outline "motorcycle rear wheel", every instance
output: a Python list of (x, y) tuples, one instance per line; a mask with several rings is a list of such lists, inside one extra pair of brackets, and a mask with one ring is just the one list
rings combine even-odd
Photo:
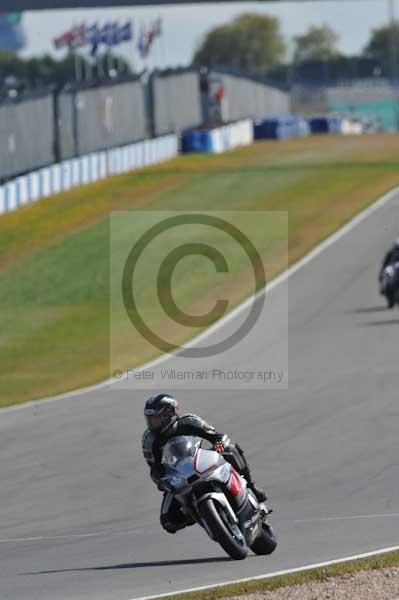
[(395, 295), (396, 294), (386, 294), (387, 306), (388, 309), (392, 309), (395, 305), (396, 300)]
[(200, 514), (209, 527), (215, 539), (221, 546), (229, 556), (235, 560), (242, 560), (246, 558), (248, 553), (248, 548), (243, 536), (240, 541), (234, 534), (232, 524), (229, 524), (228, 519), (220, 514), (223, 509), (211, 497), (202, 503), (200, 507)]

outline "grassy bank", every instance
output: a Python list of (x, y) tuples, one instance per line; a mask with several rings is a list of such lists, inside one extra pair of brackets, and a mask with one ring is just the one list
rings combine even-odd
[[(47, 199), (0, 218), (0, 407), (62, 392), (96, 382), (109, 376), (109, 213), (113, 210), (267, 210), (288, 212), (289, 262), (292, 263), (375, 199), (399, 183), (399, 137), (383, 135), (364, 138), (338, 137), (260, 143), (225, 155), (180, 157), (166, 164), (118, 177)], [(187, 277), (181, 299), (187, 312), (197, 312), (210, 301), (209, 290), (194, 277)], [(271, 258), (268, 277), (283, 269), (285, 249), (277, 236), (266, 249)], [(151, 358), (156, 351), (138, 343), (134, 355), (135, 365)], [(132, 366), (132, 353), (121, 335), (119, 366)], [(244, 285), (231, 290), (234, 304), (249, 292)], [(142, 285), (145, 294), (146, 279)]]

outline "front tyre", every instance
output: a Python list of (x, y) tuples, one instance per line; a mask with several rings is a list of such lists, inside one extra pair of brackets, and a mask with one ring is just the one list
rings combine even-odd
[(255, 554), (262, 555), (267, 555), (272, 553), (276, 549), (277, 545), (277, 540), (276, 535), (272, 527), (263, 521), (262, 526), (262, 530), (260, 534), (252, 545), (251, 549)]
[(211, 498), (208, 498), (201, 503), (199, 510), (201, 517), (207, 524), (215, 539), (232, 559), (237, 560), (241, 560), (245, 559), (248, 553), (248, 548), (241, 532), (235, 523), (231, 523), (222, 506)]

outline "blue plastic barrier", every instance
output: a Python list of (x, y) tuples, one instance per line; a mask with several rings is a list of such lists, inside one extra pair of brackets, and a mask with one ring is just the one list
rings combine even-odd
[(314, 134), (321, 134), (342, 133), (342, 118), (338, 116), (334, 115), (323, 115), (319, 116), (310, 117), (308, 120), (311, 132)]
[(281, 115), (273, 117), (267, 118), (263, 120), (254, 122), (254, 139), (285, 139), (293, 137), (305, 137), (310, 135), (310, 127), (304, 118), (298, 115)]
[(199, 152), (212, 152), (212, 140), (211, 131), (207, 130), (192, 130), (184, 133), (182, 137), (182, 150), (184, 153)]
[(241, 145), (246, 145), (252, 143), (253, 139), (253, 129), (252, 122), (248, 119), (244, 119), (227, 125), (206, 130), (193, 130), (187, 131), (182, 134), (182, 152), (218, 153), (227, 151)]

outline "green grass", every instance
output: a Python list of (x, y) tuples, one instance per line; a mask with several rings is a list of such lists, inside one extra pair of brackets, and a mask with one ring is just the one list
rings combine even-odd
[(304, 584), (311, 582), (323, 582), (332, 577), (337, 577), (354, 574), (360, 571), (367, 571), (399, 566), (399, 552), (391, 552), (385, 554), (342, 563), (326, 567), (316, 568), (285, 575), (264, 579), (250, 581), (223, 586), (202, 591), (184, 594), (178, 594), (168, 597), (169, 600), (214, 600), (235, 597), (258, 592), (275, 590), (283, 587)]
[[(109, 213), (114, 210), (246, 210), (288, 211), (289, 262), (292, 263), (378, 197), (399, 183), (399, 137), (384, 135), (366, 138), (336, 137), (261, 143), (223, 155), (181, 157), (162, 165), (115, 178), (50, 198), (0, 218), (0, 407), (62, 392), (99, 381), (109, 376)], [(214, 304), (214, 271), (196, 259), (185, 259), (176, 271), (176, 300), (183, 310), (199, 314)], [(280, 271), (286, 264), (283, 229), (265, 228), (261, 220), (253, 233), (259, 240), (266, 257), (269, 277)], [(156, 351), (137, 337), (132, 352), (132, 339), (124, 334), (122, 319), (117, 316), (112, 327), (120, 336), (115, 357), (122, 368), (139, 364), (155, 355)], [(237, 258), (235, 262), (235, 279), (220, 283), (220, 289), (230, 294), (232, 305), (251, 292), (248, 273)], [(137, 289), (154, 324), (161, 328), (165, 326), (162, 316), (150, 301), (148, 273), (145, 269)], [(120, 221), (112, 249), (122, 247), (129, 235), (129, 226)], [(182, 332), (169, 332), (178, 344), (182, 340)]]

